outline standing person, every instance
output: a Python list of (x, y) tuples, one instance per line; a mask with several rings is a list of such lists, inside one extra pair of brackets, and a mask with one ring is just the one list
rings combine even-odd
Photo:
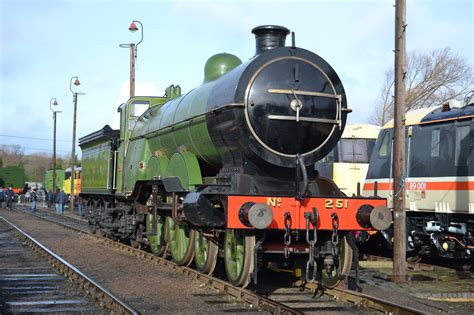
[(80, 216), (83, 217), (84, 217), (85, 213), (85, 205), (82, 200), (83, 199), (79, 197), (78, 202), (79, 200), (78, 205), (78, 211)]
[(35, 213), (36, 211), (37, 194), (36, 191), (37, 193), (37, 188), (33, 188), (31, 191), (30, 198), (31, 198), (31, 202), (32, 212)]
[(13, 206), (14, 192), (13, 193), (12, 185), (10, 185), (6, 193), (7, 205), (7, 207), (11, 210), (13, 210)]
[(60, 190), (58, 189), (56, 189), (56, 191), (53, 196), (53, 197), (55, 204), (56, 214), (60, 214), (60, 207), (59, 198)]
[(0, 187), (0, 208), (3, 208), (3, 202), (5, 199), (5, 193), (2, 187)]
[(46, 194), (47, 202), (47, 206), (49, 210), (52, 206), (53, 200), (53, 194), (52, 190), (49, 190)]
[(62, 214), (64, 213), (64, 209), (65, 205), (66, 204), (68, 199), (66, 193), (65, 194), (64, 190), (61, 190), (59, 194), (58, 193), (58, 198), (60, 214)]

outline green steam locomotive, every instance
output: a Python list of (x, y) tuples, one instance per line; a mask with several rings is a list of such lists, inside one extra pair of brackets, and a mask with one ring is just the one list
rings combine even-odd
[(130, 243), (135, 247), (147, 246), (156, 255), (170, 255), (178, 265), (193, 265), (202, 273), (213, 273), (218, 261), (223, 260), (228, 280), (235, 285), (246, 286), (251, 280), (256, 284), (258, 271), (270, 262), (303, 269), (307, 281), (320, 281), (326, 286), (333, 287), (350, 271), (354, 246), (349, 232), (356, 230), (384, 230), (391, 224), (391, 217), (384, 198), (346, 197), (332, 181), (319, 175), (313, 164), (330, 152), (342, 135), (349, 111), (343, 86), (335, 71), (324, 59), (309, 51), (295, 46), (294, 35), (291, 46), (284, 46), (289, 30), (281, 26), (265, 25), (252, 29), (256, 39), (256, 55), (244, 63), (237, 57), (226, 53), (214, 55), (205, 63), (203, 84), (182, 96), (179, 86), (169, 86), (164, 97), (134, 97), (119, 107), (120, 131), (107, 127), (79, 139), (82, 150), (82, 202), (87, 210), (92, 231)]

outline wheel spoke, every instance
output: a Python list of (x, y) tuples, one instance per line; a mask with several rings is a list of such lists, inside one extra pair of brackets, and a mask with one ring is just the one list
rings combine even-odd
[(253, 247), (255, 243), (255, 238), (244, 236), (243, 231), (239, 230), (227, 230), (225, 240), (225, 264), (227, 276), (230, 282), (236, 285), (245, 287), (248, 283), (252, 265)]
[(188, 227), (179, 225), (172, 223), (174, 224), (170, 224), (169, 233), (169, 238), (171, 245), (171, 253), (174, 261), (179, 265), (189, 265), (192, 260), (194, 256), (194, 231), (186, 228)]
[[(152, 253), (159, 256), (163, 254), (166, 248), (166, 245), (163, 238), (164, 228), (163, 218), (157, 214), (156, 220), (157, 218), (156, 235), (148, 234), (147, 233), (147, 237), (149, 242), (150, 249)], [(146, 219), (146, 230), (149, 234), (152, 232), (153, 222), (153, 214), (148, 212)]]

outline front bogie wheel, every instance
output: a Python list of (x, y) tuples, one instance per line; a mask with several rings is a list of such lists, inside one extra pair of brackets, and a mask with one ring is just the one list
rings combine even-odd
[(244, 230), (234, 229), (228, 229), (225, 234), (224, 247), (225, 257), (225, 267), (227, 278), (233, 285), (237, 286), (246, 287), (250, 281), (250, 275), (253, 270), (253, 250), (255, 246), (255, 236), (246, 236)]
[(345, 236), (339, 243), (337, 248), (338, 254), (338, 259), (334, 261), (334, 266), (329, 270), (323, 267), (321, 271), (322, 279), (322, 283), (324, 287), (333, 288), (337, 286), (340, 282), (342, 278), (346, 277), (349, 273), (351, 268), (352, 262), (353, 251), (349, 245)]

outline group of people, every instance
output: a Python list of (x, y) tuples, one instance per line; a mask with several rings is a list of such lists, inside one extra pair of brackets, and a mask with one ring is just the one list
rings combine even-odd
[(11, 210), (13, 209), (13, 202), (15, 193), (14, 192), (11, 185), (10, 185), (8, 189), (4, 191), (4, 189), (0, 187), (0, 208), (3, 208), (3, 202), (6, 201), (7, 208)]
[(50, 189), (47, 193), (46, 200), (47, 198), (47, 204), (48, 208), (52, 208), (53, 202), (55, 205), (56, 213), (59, 214), (63, 214), (64, 212), (65, 205), (68, 201), (68, 197), (64, 191), (64, 190), (57, 189), (54, 193)]
[[(57, 189), (55, 193), (51, 190), (47, 191), (45, 196), (47, 203), (47, 207), (51, 209), (54, 203), (55, 209), (57, 214), (64, 214), (64, 210), (69, 198), (67, 194), (63, 190)], [(8, 189), (4, 190), (4, 189), (0, 187), (0, 208), (3, 208), (3, 202), (6, 202), (7, 207), (11, 210), (13, 209), (14, 198), (15, 194), (11, 185)], [(36, 213), (37, 207), (37, 198), (38, 200), (37, 188), (32, 188), (30, 192), (31, 207), (31, 211)], [(79, 204), (79, 215), (84, 216), (84, 208), (82, 204)]]

